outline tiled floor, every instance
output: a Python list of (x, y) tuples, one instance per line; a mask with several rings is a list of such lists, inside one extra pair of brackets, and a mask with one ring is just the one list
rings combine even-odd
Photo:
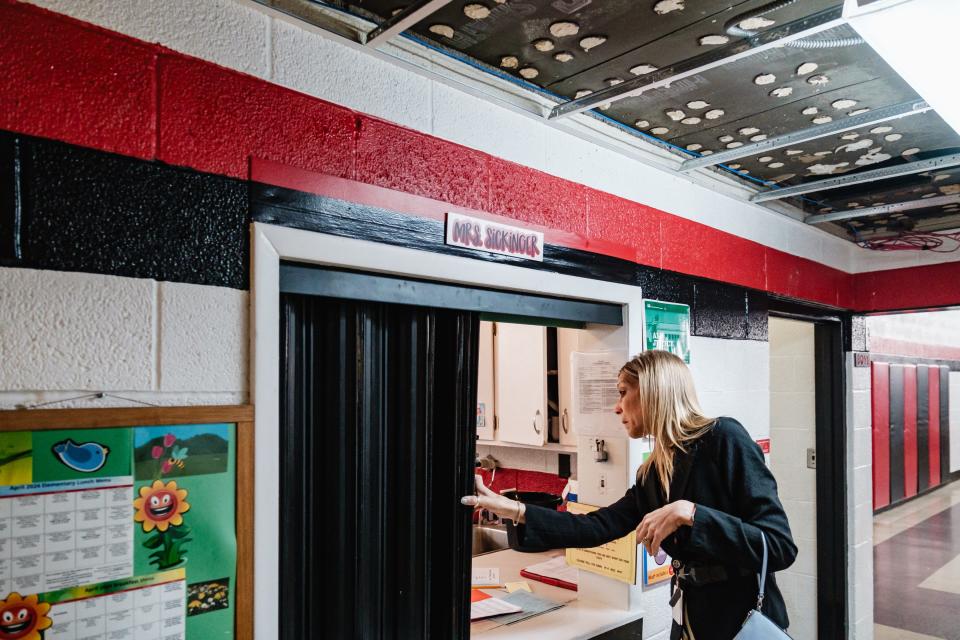
[(875, 640), (960, 640), (960, 482), (954, 482), (928, 495), (876, 516), (874, 520), (874, 552)]

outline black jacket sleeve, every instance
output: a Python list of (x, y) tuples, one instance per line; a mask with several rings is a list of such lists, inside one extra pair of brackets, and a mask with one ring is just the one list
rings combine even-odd
[(518, 535), (523, 545), (532, 549), (543, 550), (572, 547), (579, 548), (588, 548), (597, 546), (622, 537), (636, 528), (646, 511), (641, 505), (646, 503), (641, 492), (636, 486), (626, 492), (624, 496), (615, 503), (587, 514), (575, 514), (557, 511), (533, 505), (526, 505), (525, 524), (518, 527)]
[(769, 555), (768, 572), (784, 570), (794, 562), (797, 552), (785, 513), (777, 495), (776, 481), (766, 464), (761, 450), (741, 424), (729, 418), (719, 419), (713, 430), (715, 460), (725, 478), (737, 516), (699, 504), (696, 507), (693, 526), (686, 529), (683, 547), (686, 552), (697, 557), (704, 557), (720, 564), (732, 564), (758, 571), (762, 564), (762, 550), (761, 531), (765, 534)]

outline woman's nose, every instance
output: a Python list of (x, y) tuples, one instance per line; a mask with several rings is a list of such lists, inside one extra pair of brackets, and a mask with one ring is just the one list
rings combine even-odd
[(615, 413), (619, 415), (620, 414), (622, 413), (622, 409), (619, 400), (615, 406)]

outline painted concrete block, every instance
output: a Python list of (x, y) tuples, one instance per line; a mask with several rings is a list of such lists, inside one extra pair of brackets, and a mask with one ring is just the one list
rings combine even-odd
[(154, 382), (153, 329), (155, 281), (88, 274), (0, 268), (0, 390), (56, 390), (60, 389), (101, 391), (151, 390)]
[[(504, 161), (498, 158), (488, 158), (489, 186), (488, 210), (526, 222), (564, 231), (586, 235), (586, 193), (573, 182), (536, 171), (524, 166)], [(517, 199), (516, 193), (523, 193), (527, 196), (522, 200)]]
[(243, 392), (247, 389), (248, 371), (248, 293), (235, 289), (179, 283), (159, 283), (159, 321), (158, 328), (159, 354), (159, 386), (162, 391), (195, 392)]
[(432, 110), (431, 101), (432, 81), (366, 53), (354, 49), (284, 20), (273, 20), (272, 28), (273, 81), (289, 88), (421, 131), (430, 132)]
[(154, 150), (153, 122), (155, 111), (153, 83), (155, 47), (94, 31), (73, 21), (55, 17), (28, 6), (4, 3), (0, 7), (0, 89), (0, 128), (144, 158), (152, 157)]
[(229, 68), (265, 78), (269, 74), (268, 43), (269, 16), (233, 0), (206, 0), (199, 2), (188, 0), (125, 0), (121, 2), (104, 2), (100, 0), (26, 0), (33, 4), (149, 42), (157, 42), (177, 51), (204, 59)]
[[(432, 88), (432, 134), (441, 138), (494, 155), (506, 160), (542, 170), (546, 168), (546, 140), (555, 136), (546, 126), (528, 117), (435, 81)], [(506, 135), (491, 135), (491, 132), (510, 132)]]

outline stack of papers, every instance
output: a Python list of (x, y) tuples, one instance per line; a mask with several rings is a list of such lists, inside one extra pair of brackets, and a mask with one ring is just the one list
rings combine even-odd
[(491, 596), (478, 590), (472, 590), (471, 601), (471, 621), (500, 615), (517, 613), (523, 611), (522, 607)]
[(559, 555), (549, 560), (526, 567), (520, 571), (520, 575), (526, 578), (573, 590), (578, 589), (579, 569), (566, 563), (565, 556)]

